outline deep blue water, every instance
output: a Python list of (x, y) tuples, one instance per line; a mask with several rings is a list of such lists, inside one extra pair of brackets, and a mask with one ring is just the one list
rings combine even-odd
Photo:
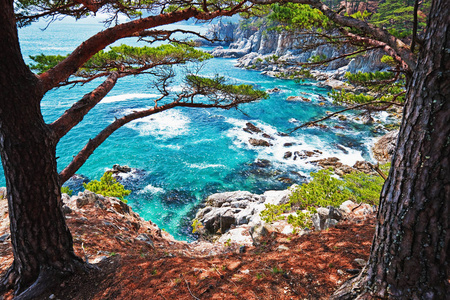
[[(288, 178), (293, 182), (301, 183), (315, 167), (304, 160), (283, 159), (285, 151), (317, 150), (324, 152), (317, 158), (334, 156), (351, 165), (357, 160), (370, 159), (369, 145), (373, 137), (371, 131), (373, 127), (350, 122), (338, 122), (347, 129), (327, 129), (309, 128), (300, 130), (289, 136), (278, 135), (329, 110), (335, 111), (339, 108), (327, 102), (321, 107), (318, 95), (326, 96), (329, 90), (315, 86), (314, 82), (298, 83), (288, 80), (276, 79), (261, 75), (257, 71), (243, 70), (234, 67), (235, 59), (210, 59), (201, 73), (209, 76), (218, 73), (227, 77), (231, 82), (252, 84), (261, 89), (280, 88), (280, 93), (271, 94), (269, 99), (241, 106), (239, 110), (174, 109), (136, 121), (118, 130), (100, 146), (77, 173), (92, 179), (99, 179), (105, 170), (115, 164), (127, 165), (142, 170), (141, 176), (130, 178), (125, 186), (133, 191), (128, 198), (129, 203), (143, 218), (151, 220), (180, 239), (189, 239), (190, 223), (196, 208), (209, 194), (219, 191), (246, 190), (259, 193), (269, 189), (284, 189), (292, 183), (284, 183), (279, 179)], [(57, 148), (58, 166), (60, 171), (86, 143), (112, 121), (129, 111), (152, 106), (158, 91), (150, 86), (152, 79), (148, 74), (136, 77), (123, 78), (104, 100), (86, 116), (84, 120), (62, 139)], [(42, 53), (49, 54), (67, 54), (85, 39), (103, 29), (102, 25), (96, 22), (82, 23), (61, 22), (50, 25), (45, 31), (41, 31), (43, 24), (35, 24), (19, 31), (24, 58), (29, 62), (28, 56)], [(41, 106), (46, 122), (52, 122), (76, 101), (99, 84), (101, 79), (81, 87), (55, 89), (46, 95)], [(252, 122), (273, 138), (271, 147), (254, 147), (247, 144), (250, 134), (242, 130), (247, 122)], [(311, 102), (296, 102), (286, 101), (287, 96), (301, 95), (312, 100)], [(258, 158), (271, 161), (270, 167), (261, 167), (257, 162)], [(180, 78), (173, 87), (174, 92), (180, 89)], [(330, 125), (339, 124), (335, 119), (324, 123)], [(0, 174), (0, 184), (5, 185), (4, 176)], [(134, 39), (121, 42), (135, 44)], [(283, 146), (287, 143), (294, 143), (291, 147)], [(336, 148), (336, 143), (342, 146), (340, 150)], [(179, 68), (181, 77), (184, 70)]]

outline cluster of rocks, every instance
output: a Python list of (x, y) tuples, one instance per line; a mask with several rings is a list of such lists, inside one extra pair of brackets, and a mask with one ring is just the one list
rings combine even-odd
[[(324, 153), (319, 150), (315, 149), (313, 150), (292, 150), (284, 152), (283, 158), (287, 160), (308, 159), (307, 163), (326, 169), (331, 168), (338, 176), (342, 176), (346, 174), (349, 174), (354, 171), (358, 171), (373, 175), (377, 174), (370, 166), (370, 164), (364, 161), (357, 161), (352, 167), (344, 164), (336, 157), (329, 157), (315, 160), (311, 160), (311, 158), (318, 157)], [(246, 132), (257, 135), (256, 137), (250, 137), (248, 141), (250, 145), (260, 147), (268, 147), (273, 145), (269, 141), (274, 138), (264, 132), (259, 128), (248, 121), (243, 129)], [(346, 149), (336, 143), (335, 147), (347, 153)], [(289, 148), (295, 145), (292, 143), (286, 143), (283, 147)], [(381, 140), (384, 141), (386, 137)]]
[(233, 226), (245, 224), (255, 225), (261, 222), (259, 214), (265, 208), (265, 204), (272, 204), (277, 205), (287, 203), (291, 192), (287, 189), (282, 191), (267, 191), (261, 195), (253, 194), (247, 191), (240, 191), (211, 194), (206, 200), (205, 207), (199, 210), (196, 215), (196, 219), (201, 222), (205, 231), (209, 233), (224, 233)]
[[(291, 193), (292, 188), (287, 190), (277, 191), (267, 191), (261, 195), (251, 193), (247, 191), (240, 191), (220, 193), (214, 194), (208, 197), (205, 203), (205, 207), (198, 211), (195, 218), (201, 224), (197, 229), (202, 236), (220, 235), (217, 240), (220, 243), (225, 243), (234, 242), (243, 245), (257, 244), (268, 232), (275, 231), (285, 234), (292, 234), (294, 230), (293, 226), (289, 224), (284, 220), (274, 222), (270, 224), (265, 223), (261, 218), (260, 213), (266, 208), (266, 204), (280, 205), (288, 203)], [(339, 208), (330, 207), (326, 208), (321, 207), (317, 209), (317, 213), (313, 214), (311, 219), (315, 230), (323, 230), (336, 225), (340, 221), (346, 218), (362, 218), (375, 212), (375, 208), (367, 204), (357, 204), (349, 200), (343, 203)], [(299, 235), (308, 233), (310, 229), (298, 230)]]
[(301, 96), (289, 96), (285, 99), (288, 101), (297, 101), (310, 102), (311, 100), (305, 97)]
[(116, 164), (110, 169), (106, 170), (106, 172), (112, 173), (112, 176), (119, 182), (124, 185), (134, 185), (145, 177), (146, 173), (145, 170), (134, 168), (132, 168), (126, 165), (122, 165)]
[(295, 152), (289, 151), (285, 152), (284, 156), (282, 157), (285, 159), (290, 159), (296, 160), (297, 158), (301, 159), (305, 159), (309, 157), (318, 156), (316, 155), (321, 154), (323, 153), (319, 150), (315, 150), (311, 151), (307, 150), (302, 150), (298, 151), (293, 151)]
[(141, 219), (138, 214), (134, 213), (128, 205), (124, 202), (114, 197), (107, 197), (85, 190), (84, 192), (80, 192), (76, 195), (70, 196), (67, 194), (62, 194), (63, 208), (63, 212), (67, 215), (72, 213), (72, 211), (82, 208), (89, 205), (92, 205), (101, 209), (106, 210), (112, 212), (116, 214), (126, 214), (131, 215), (135, 218), (140, 220)]
[(253, 124), (249, 122), (247, 122), (245, 127), (242, 129), (246, 132), (252, 134), (256, 134), (263, 138), (257, 138), (253, 137), (249, 138), (249, 144), (253, 146), (257, 146), (268, 147), (273, 145), (267, 140), (273, 140), (273, 137), (266, 133), (265, 133), (259, 128)]
[(112, 169), (107, 170), (107, 172), (114, 174), (127, 173), (132, 171), (132, 168), (126, 165), (122, 165), (124, 166), (118, 164), (114, 164), (112, 168)]

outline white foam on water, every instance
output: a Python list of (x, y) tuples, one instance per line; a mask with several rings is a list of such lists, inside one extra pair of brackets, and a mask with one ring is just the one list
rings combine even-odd
[[(320, 137), (308, 132), (298, 136), (280, 136), (275, 128), (269, 125), (256, 121), (251, 122), (263, 131), (260, 133), (248, 133), (242, 129), (246, 127), (245, 124), (249, 121), (228, 118), (227, 122), (235, 126), (227, 131), (227, 136), (233, 141), (233, 145), (238, 148), (250, 149), (256, 151), (258, 159), (265, 159), (270, 160), (278, 169), (286, 169), (292, 167), (298, 170), (304, 175), (309, 175), (309, 172), (316, 170), (318, 168), (311, 162), (330, 157), (336, 157), (344, 164), (352, 166), (358, 161), (365, 160), (362, 156), (362, 151), (339, 145), (339, 148), (325, 140), (320, 139)], [(250, 138), (261, 139), (268, 141), (271, 145), (270, 147), (257, 146), (253, 146), (248, 143)], [(313, 156), (298, 157), (294, 160), (294, 153), (298, 151), (300, 153), (307, 151), (315, 152)], [(285, 159), (284, 157), (287, 152), (292, 152), (291, 157)], [(263, 132), (269, 135), (273, 138), (269, 139), (262, 136)], [(288, 142), (292, 146), (285, 146)], [(371, 141), (366, 141), (366, 144)]]
[(127, 94), (112, 96), (106, 97), (99, 103), (112, 103), (117, 102), (126, 101), (134, 99), (156, 98), (159, 97), (161, 96), (157, 94), (139, 93), (130, 93), (132, 94)]
[(165, 190), (162, 188), (153, 186), (153, 185), (150, 184), (146, 186), (143, 189), (138, 191), (137, 194), (143, 194), (148, 193), (152, 194), (163, 193)]
[(224, 165), (220, 164), (210, 164), (202, 163), (200, 164), (186, 164), (191, 168), (201, 169), (214, 168), (228, 168)]
[(385, 111), (380, 111), (382, 112), (377, 112), (374, 117), (375, 120), (378, 120), (384, 123), (386, 123), (389, 121), (387, 120), (390, 115), (389, 113)]
[(182, 92), (184, 88), (182, 88), (184, 87), (180, 85), (178, 86), (172, 86), (168, 88), (169, 91), (174, 92)]
[(273, 83), (270, 81), (258, 81), (256, 82), (252, 80), (247, 80), (240, 78), (230, 76), (226, 76), (224, 77), (232, 83), (234, 83), (233, 82), (237, 84), (237, 83), (242, 84), (242, 83), (254, 85), (255, 83), (259, 84), (268, 83)]
[(179, 150), (183, 147), (179, 145), (167, 144), (161, 144), (163, 145), (159, 145), (162, 147), (171, 149), (175, 150)]
[[(140, 119), (134, 121), (129, 123), (125, 126), (134, 130), (138, 131), (140, 135), (147, 136), (149, 135), (164, 139), (172, 138), (176, 136), (188, 134), (189, 128), (190, 119), (185, 115), (181, 112), (177, 110), (171, 109)], [(125, 110), (123, 114), (129, 113), (136, 110)]]
[(195, 145), (197, 144), (210, 143), (215, 141), (216, 140), (212, 139), (204, 138), (206, 139), (193, 140), (189, 143)]

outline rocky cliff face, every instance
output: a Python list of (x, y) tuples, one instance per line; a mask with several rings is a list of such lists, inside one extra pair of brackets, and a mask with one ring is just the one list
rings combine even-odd
[[(337, 57), (350, 52), (354, 51), (350, 46), (344, 45), (338, 47), (330, 44), (323, 44), (306, 50), (304, 45), (319, 44), (323, 43), (319, 39), (310, 35), (298, 35), (286, 32), (268, 31), (264, 27), (257, 29), (242, 29), (237, 25), (220, 23), (212, 27), (209, 33), (209, 38), (216, 37), (226, 41), (232, 41), (228, 44), (228, 48), (224, 48), (228, 43), (225, 42), (211, 51), (211, 54), (216, 57), (222, 57), (239, 58), (236, 66), (246, 68), (264, 71), (269, 75), (276, 76), (282, 73), (287, 74), (291, 74), (299, 69), (298, 64), (304, 62), (308, 62), (311, 58), (322, 56), (328, 58)], [(384, 52), (377, 50), (350, 59), (344, 58), (334, 60), (323, 66), (318, 67), (320, 74), (311, 74), (315, 77), (325, 75), (326, 79), (330, 77), (337, 79), (342, 79), (345, 72), (368, 72), (381, 71), (387, 69), (388, 65), (381, 63), (380, 59), (384, 54)]]

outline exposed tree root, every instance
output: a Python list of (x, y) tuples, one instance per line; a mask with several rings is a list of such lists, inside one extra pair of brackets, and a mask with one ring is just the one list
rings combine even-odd
[(96, 266), (85, 263), (76, 258), (71, 263), (71, 268), (64, 270), (59, 270), (55, 268), (47, 266), (48, 267), (42, 267), (36, 279), (30, 284), (30, 279), (22, 276), (16, 269), (14, 263), (6, 273), (0, 283), (0, 294), (14, 288), (15, 300), (24, 300), (35, 299), (53, 287), (59, 284), (64, 280), (73, 275), (80, 274), (84, 274), (90, 271), (99, 269)]
[(61, 280), (67, 276), (61, 276), (61, 272), (58, 272), (50, 268), (43, 268), (40, 272), (38, 277), (34, 283), (24, 291), (15, 297), (15, 299), (20, 300), (24, 300), (33, 299), (41, 295), (48, 289), (56, 285)]
[(11, 289), (14, 287), (14, 283), (15, 283), (18, 276), (16, 271), (15, 269), (14, 262), (5, 274), (1, 279), (0, 286), (0, 293), (3, 293), (10, 289)]
[(360, 300), (373, 299), (373, 298), (368, 292), (366, 288), (367, 278), (367, 266), (360, 273), (360, 274), (348, 280), (342, 285), (330, 296), (329, 300), (352, 300), (356, 299)]

